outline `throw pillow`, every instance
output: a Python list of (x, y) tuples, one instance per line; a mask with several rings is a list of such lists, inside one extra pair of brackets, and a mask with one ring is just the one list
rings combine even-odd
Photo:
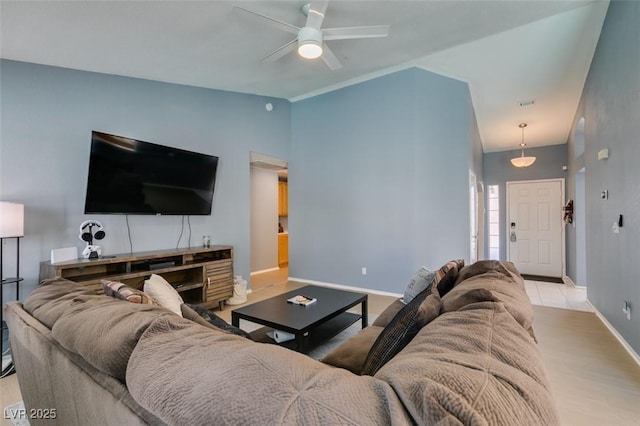
[(248, 338), (250, 338), (249, 334), (243, 330), (228, 323), (214, 313), (201, 306), (193, 304), (181, 304), (181, 310), (183, 317), (203, 325), (218, 329), (228, 333), (234, 334)]
[(454, 286), (459, 272), (464, 266), (464, 259), (456, 259), (448, 262), (439, 269), (435, 274), (431, 285), (437, 287), (440, 297), (444, 297)]
[(416, 272), (415, 272), (406, 288), (403, 296), (402, 301), (405, 304), (409, 303), (415, 296), (427, 288), (430, 284), (435, 276), (436, 272), (428, 269), (423, 266)]
[(419, 294), (403, 308), (398, 313), (382, 331), (372, 346), (368, 354), (361, 370), (361, 374), (373, 376), (378, 370), (398, 353), (413, 339), (420, 329), (437, 317), (440, 311), (440, 297), (437, 291), (432, 293), (431, 288), (427, 288)]
[(146, 294), (142, 291), (129, 286), (123, 283), (115, 281), (111, 281), (103, 279), (101, 283), (105, 295), (130, 302), (141, 304), (154, 304), (153, 300)]
[(447, 263), (435, 272), (431, 281), (422, 292), (417, 295), (394, 316), (377, 338), (368, 355), (362, 370), (363, 375), (373, 375), (387, 362), (391, 359), (407, 345), (419, 331), (423, 327), (437, 317), (440, 312), (441, 297), (451, 290), (456, 280), (459, 269), (464, 266), (464, 260), (454, 260)]
[(368, 354), (375, 341), (382, 331), (382, 327), (372, 325), (365, 328), (332, 351), (323, 358), (321, 362), (336, 367), (346, 369), (356, 374), (360, 374), (366, 360)]
[(161, 276), (153, 273), (150, 278), (144, 281), (143, 289), (156, 303), (182, 317), (180, 306), (183, 302), (183, 300), (177, 291)]

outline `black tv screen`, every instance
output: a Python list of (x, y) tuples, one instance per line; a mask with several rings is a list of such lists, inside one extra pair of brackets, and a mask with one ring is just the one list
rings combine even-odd
[(214, 191), (218, 157), (94, 131), (92, 135), (85, 208), (86, 214), (139, 214), (162, 215), (210, 215)]

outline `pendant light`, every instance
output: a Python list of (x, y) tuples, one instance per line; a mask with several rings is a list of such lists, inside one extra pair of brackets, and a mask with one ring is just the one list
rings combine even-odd
[(528, 126), (525, 122), (518, 125), (522, 130), (522, 141), (520, 145), (521, 149), (521, 156), (519, 157), (513, 158), (510, 160), (513, 166), (520, 168), (528, 167), (532, 165), (536, 161), (536, 157), (532, 156), (524, 156), (524, 149), (526, 145), (524, 142), (524, 128)]

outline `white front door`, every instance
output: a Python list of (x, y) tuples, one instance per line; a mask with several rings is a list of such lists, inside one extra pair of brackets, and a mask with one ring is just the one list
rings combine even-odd
[(564, 273), (564, 230), (562, 224), (562, 211), (564, 192), (564, 179), (559, 179), (513, 182), (507, 182), (507, 257), (518, 269), (523, 274), (538, 275), (552, 277), (562, 277)]

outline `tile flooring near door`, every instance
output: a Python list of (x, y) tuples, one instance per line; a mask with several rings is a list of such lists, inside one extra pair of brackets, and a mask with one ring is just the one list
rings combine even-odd
[(526, 291), (533, 305), (561, 308), (582, 311), (593, 312), (593, 309), (587, 301), (587, 289), (584, 287), (574, 287), (559, 283), (555, 283), (527, 280), (525, 280)]

